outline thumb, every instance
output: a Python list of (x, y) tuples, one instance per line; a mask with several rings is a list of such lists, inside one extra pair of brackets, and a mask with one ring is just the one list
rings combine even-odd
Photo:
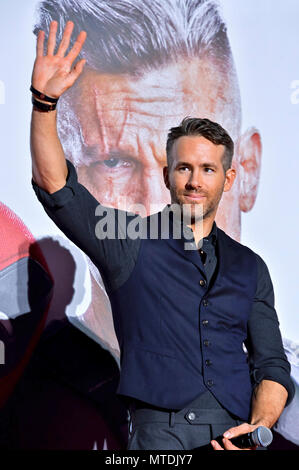
[(80, 59), (82, 60), (78, 61), (71, 71), (69, 75), (69, 77), (70, 81), (75, 82), (79, 76), (82, 72), (85, 64), (86, 63), (86, 59)]
[(223, 435), (226, 438), (230, 439), (237, 436), (251, 432), (251, 431), (256, 427), (247, 423), (244, 423), (238, 426), (234, 427), (233, 427), (224, 432)]

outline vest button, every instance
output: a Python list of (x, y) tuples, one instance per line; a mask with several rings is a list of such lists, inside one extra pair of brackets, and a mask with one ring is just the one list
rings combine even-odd
[(213, 380), (209, 379), (207, 382), (207, 385), (210, 387), (214, 385), (214, 384)]
[(203, 342), (204, 346), (209, 346), (210, 345), (210, 341), (208, 340), (204, 340)]
[(206, 281), (203, 279), (202, 278), (199, 282), (201, 286), (205, 286), (206, 285)]
[(206, 306), (208, 305), (208, 301), (209, 300), (205, 299), (203, 301), (203, 306), (207, 307)]
[(212, 365), (212, 361), (208, 359), (205, 361), (206, 366), (207, 365), (208, 366)]
[(209, 323), (209, 321), (207, 320), (202, 320), (202, 324), (205, 326), (207, 326)]
[(189, 420), (193, 421), (196, 417), (195, 413), (194, 412), (190, 412), (188, 415)]

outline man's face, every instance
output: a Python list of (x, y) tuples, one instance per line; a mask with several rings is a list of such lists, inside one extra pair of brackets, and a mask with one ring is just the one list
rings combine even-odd
[[(80, 123), (85, 146), (83, 164), (77, 168), (80, 182), (85, 185), (101, 204), (128, 210), (131, 204), (143, 204), (148, 214), (160, 210), (170, 202), (170, 194), (163, 181), (163, 168), (166, 164), (166, 141), (168, 130), (179, 123), (186, 116), (206, 117), (223, 125), (232, 135), (236, 134), (230, 110), (233, 99), (231, 88), (223, 76), (212, 63), (196, 59), (190, 60), (182, 59), (182, 61), (148, 73), (138, 80), (128, 75), (104, 75), (89, 69), (85, 71), (77, 87), (74, 108)], [(230, 195), (230, 205), (234, 200), (233, 195)]]
[[(222, 161), (223, 154), (225, 149), (223, 145), (214, 145), (212, 142), (201, 136), (182, 136), (174, 142), (170, 152), (171, 158), (170, 166), (164, 168), (164, 177), (166, 185), (170, 191), (172, 203), (180, 204), (181, 206), (186, 205), (191, 208), (191, 217), (195, 217), (195, 208), (198, 204), (202, 205), (203, 209), (202, 217), (205, 219), (210, 218), (214, 219), (222, 194), (228, 184), (226, 173), (223, 168)], [(231, 170), (227, 170), (228, 177)]]

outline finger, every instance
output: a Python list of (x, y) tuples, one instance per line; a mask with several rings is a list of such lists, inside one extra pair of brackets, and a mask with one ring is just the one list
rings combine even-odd
[(71, 35), (74, 27), (74, 23), (72, 21), (68, 21), (65, 27), (61, 41), (56, 55), (60, 57), (64, 57), (64, 55), (69, 46)]
[(36, 56), (38, 57), (42, 57), (44, 54), (44, 44), (45, 34), (43, 30), (40, 30), (38, 33), (36, 47)]
[(223, 435), (225, 438), (229, 438), (230, 439), (234, 437), (236, 437), (242, 434), (245, 434), (253, 430), (254, 426), (250, 425), (247, 423), (242, 423), (241, 425), (234, 427), (231, 428), (224, 432)]
[(48, 47), (47, 51), (48, 55), (53, 55), (56, 43), (56, 39), (57, 25), (58, 25), (57, 21), (52, 21), (50, 24), (49, 34), (48, 41)]
[(213, 440), (212, 439), (211, 444), (213, 448), (213, 450), (224, 450), (217, 441)]
[(72, 70), (69, 75), (69, 81), (72, 85), (82, 72), (86, 61), (85, 59), (81, 59), (75, 66)]
[(75, 59), (76, 59), (80, 52), (87, 36), (87, 34), (85, 31), (81, 31), (78, 36), (72, 48), (66, 56), (65, 58), (70, 64), (71, 65)]

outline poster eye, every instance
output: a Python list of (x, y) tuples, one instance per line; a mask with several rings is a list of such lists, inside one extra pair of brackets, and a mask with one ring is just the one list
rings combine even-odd
[(104, 160), (103, 161), (102, 163), (107, 167), (110, 168), (127, 168), (132, 166), (134, 162), (129, 159), (123, 158), (112, 157), (112, 158)]
[(116, 167), (120, 160), (119, 158), (111, 158), (107, 160), (105, 160), (103, 161), (104, 165), (105, 165), (111, 168)]

